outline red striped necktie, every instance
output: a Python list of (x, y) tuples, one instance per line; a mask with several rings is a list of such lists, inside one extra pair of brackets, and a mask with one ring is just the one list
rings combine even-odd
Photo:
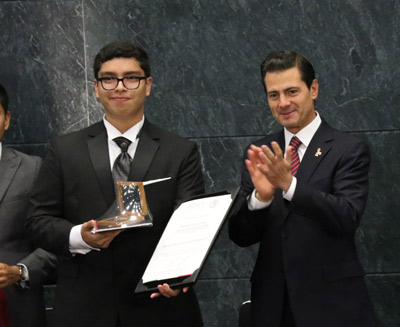
[(291, 172), (293, 176), (296, 176), (300, 163), (300, 159), (298, 153), (298, 149), (301, 144), (301, 141), (295, 136), (293, 136), (291, 140), (289, 145), (292, 147), (292, 155)]

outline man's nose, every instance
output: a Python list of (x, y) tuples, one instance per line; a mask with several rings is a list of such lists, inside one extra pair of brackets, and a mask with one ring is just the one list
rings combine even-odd
[(115, 89), (115, 90), (119, 91), (123, 91), (127, 89), (125, 87), (122, 80), (118, 80), (118, 83)]
[(287, 107), (290, 103), (290, 101), (288, 97), (284, 94), (282, 94), (281, 96), (280, 94), (279, 102), (279, 106), (282, 107)]

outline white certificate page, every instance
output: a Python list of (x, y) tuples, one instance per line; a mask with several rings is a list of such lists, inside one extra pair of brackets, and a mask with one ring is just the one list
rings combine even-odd
[(231, 194), (193, 200), (183, 203), (173, 214), (156, 248), (143, 276), (143, 283), (191, 275), (200, 267), (215, 237), (231, 203)]

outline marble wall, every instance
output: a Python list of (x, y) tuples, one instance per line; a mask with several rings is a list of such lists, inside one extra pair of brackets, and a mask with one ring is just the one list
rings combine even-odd
[[(320, 95), (317, 102), (318, 111), (333, 126), (352, 133), (370, 143), (373, 159), (370, 175), (371, 187), (369, 202), (357, 239), (361, 260), (365, 268), (368, 285), (382, 326), (391, 327), (400, 325), (400, 202), (395, 198), (400, 192), (398, 154), (400, 147), (400, 93), (396, 87), (400, 81), (399, 59), (400, 1), (349, 0), (327, 1), (309, 0), (147, 0), (36, 0), (32, 1), (0, 1), (0, 80), (7, 88), (11, 96), (12, 124), (4, 143), (29, 153), (43, 155), (52, 137), (85, 127), (101, 118), (102, 110), (94, 95), (92, 65), (94, 56), (103, 45), (117, 39), (134, 41), (146, 49), (151, 57), (154, 86), (146, 107), (146, 116), (155, 123), (196, 141), (201, 151), (208, 191), (225, 189), (239, 185), (240, 160), (245, 145), (277, 128), (267, 106), (260, 79), (259, 64), (269, 51), (277, 49), (290, 49), (306, 54), (315, 66), (320, 84)], [(257, 247), (242, 249), (229, 242), (226, 225), (217, 240), (196, 287), (207, 326), (230, 327), (236, 325), (239, 304), (249, 297), (249, 280)]]

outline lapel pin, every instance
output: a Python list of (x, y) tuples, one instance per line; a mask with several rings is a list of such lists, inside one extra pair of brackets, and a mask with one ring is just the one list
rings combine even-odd
[(321, 148), (318, 148), (316, 154), (315, 152), (315, 157), (317, 157), (321, 155), (322, 155)]

